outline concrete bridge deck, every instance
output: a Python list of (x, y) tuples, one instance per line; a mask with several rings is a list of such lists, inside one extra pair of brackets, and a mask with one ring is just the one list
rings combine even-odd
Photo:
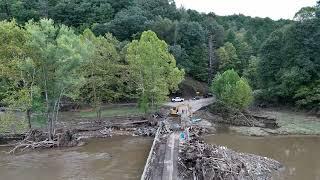
[[(181, 131), (179, 130), (172, 130), (174, 131), (168, 130), (172, 127), (180, 126), (180, 122), (190, 121), (190, 117), (185, 116), (187, 115), (183, 115), (180, 117), (180, 121), (172, 121), (166, 120), (160, 123), (159, 127), (157, 132), (146, 163), (144, 171), (142, 175), (141, 180), (179, 180), (178, 174), (178, 170), (177, 166), (179, 150), (180, 138), (179, 138)], [(215, 98), (206, 98), (208, 99), (203, 99), (192, 101), (187, 101), (179, 103), (168, 103), (167, 106), (174, 107), (180, 104), (190, 104), (192, 113), (197, 111), (203, 107), (207, 106), (214, 102)]]

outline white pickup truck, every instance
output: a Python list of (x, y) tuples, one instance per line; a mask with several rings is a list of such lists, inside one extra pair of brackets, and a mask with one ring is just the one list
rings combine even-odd
[(184, 98), (176, 97), (174, 98), (173, 99), (172, 97), (171, 102), (183, 102), (184, 100)]

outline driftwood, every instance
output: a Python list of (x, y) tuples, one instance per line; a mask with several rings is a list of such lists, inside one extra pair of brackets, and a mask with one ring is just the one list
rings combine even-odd
[(268, 158), (250, 154), (243, 153), (239, 153), (222, 146), (210, 145), (206, 144), (198, 138), (192, 138), (192, 140), (181, 145), (180, 148), (178, 166), (181, 179), (193, 180), (191, 179), (204, 180), (224, 180), (249, 179), (262, 180), (271, 179), (273, 172), (278, 170), (283, 166), (278, 162)]
[(101, 129), (108, 128), (117, 128), (115, 129), (124, 128), (128, 128), (138, 126), (136, 125), (146, 124), (150, 121), (146, 120), (140, 120), (142, 121), (137, 121), (122, 123), (103, 124), (91, 123), (86, 124), (80, 127), (77, 127), (73, 129), (73, 130), (77, 132), (92, 131), (100, 131)]
[(210, 112), (221, 117), (223, 118), (221, 118), (215, 119), (215, 122), (220, 123), (224, 123), (233, 125), (238, 126), (259, 127), (266, 128), (270, 128), (274, 129), (279, 127), (274, 117), (265, 116), (253, 113), (249, 111), (241, 111), (231, 108), (227, 107), (224, 105), (220, 103), (214, 103), (209, 109)]
[(10, 154), (15, 154), (17, 151), (22, 152), (26, 150), (33, 149), (41, 149), (57, 147), (67, 147), (74, 146), (78, 144), (78, 141), (73, 137), (73, 133), (69, 130), (68, 130), (61, 132), (55, 134), (52, 140), (47, 139), (47, 133), (44, 132), (40, 130), (35, 129), (28, 132), (25, 139), (22, 141), (16, 144), (16, 145), (13, 149), (8, 152)]

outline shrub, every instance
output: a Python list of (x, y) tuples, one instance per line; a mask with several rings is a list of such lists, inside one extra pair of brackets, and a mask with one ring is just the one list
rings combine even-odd
[(247, 81), (245, 78), (240, 78), (240, 76), (232, 69), (233, 70), (228, 70), (226, 71), (222, 74), (218, 74), (215, 78), (211, 87), (211, 89), (216, 95), (216, 97), (226, 105), (231, 107), (234, 108), (242, 110), (248, 108), (248, 106), (252, 103), (253, 99), (253, 95), (252, 90)]

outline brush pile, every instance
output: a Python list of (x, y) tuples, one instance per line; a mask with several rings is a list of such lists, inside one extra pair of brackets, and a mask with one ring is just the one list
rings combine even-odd
[(250, 154), (243, 153), (239, 153), (222, 146), (210, 145), (206, 144), (202, 141), (194, 137), (191, 141), (185, 143), (180, 146), (179, 159), (178, 166), (179, 172), (181, 179), (192, 180), (244, 180), (248, 179), (253, 180), (264, 180), (271, 179), (274, 172), (278, 171), (283, 166), (278, 162), (268, 158)]
[(74, 133), (69, 130), (65, 130), (60, 132), (55, 133), (51, 141), (47, 138), (49, 135), (41, 130), (34, 129), (34, 130), (29, 131), (26, 136), (25, 139), (20, 142), (9, 152), (7, 153), (12, 154), (13, 154), (17, 152), (21, 152), (32, 149), (43, 149), (57, 147), (70, 147), (78, 145), (79, 141), (75, 138)]

